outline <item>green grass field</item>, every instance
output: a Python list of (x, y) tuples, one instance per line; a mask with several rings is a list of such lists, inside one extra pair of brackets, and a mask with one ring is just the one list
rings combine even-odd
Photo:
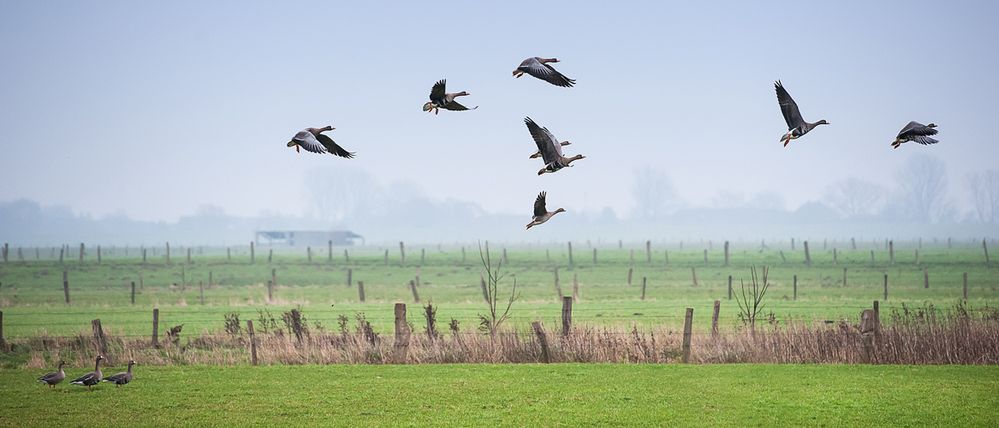
[[(160, 307), (162, 325), (184, 324), (187, 334), (221, 330), (224, 313), (238, 312), (242, 319), (257, 319), (259, 310), (267, 309), (280, 319), (280, 313), (300, 305), (308, 321), (334, 330), (337, 318), (363, 312), (378, 330), (392, 328), (392, 302), (414, 302), (407, 283), (420, 271), (419, 297), (438, 306), (438, 320), (443, 324), (454, 317), (465, 329), (477, 326), (477, 314), (485, 312), (480, 288), (478, 252), (469, 247), (463, 263), (460, 247), (408, 248), (409, 258), (402, 264), (395, 246), (386, 265), (382, 248), (351, 249), (348, 263), (338, 248), (331, 263), (324, 251), (316, 251), (310, 264), (304, 252), (278, 252), (268, 264), (266, 249), (257, 249), (255, 264), (251, 264), (245, 248), (234, 253), (231, 261), (218, 249), (194, 256), (191, 264), (186, 263), (184, 250), (175, 249), (169, 266), (161, 253), (142, 263), (135, 248), (126, 258), (120, 248), (97, 264), (92, 248), (83, 264), (68, 256), (63, 266), (56, 260), (33, 260), (29, 250), (26, 262), (13, 261), (0, 265), (0, 308), (4, 313), (4, 333), (9, 339), (40, 334), (65, 335), (88, 330), (91, 319), (99, 318), (112, 334), (142, 336), (150, 334), (151, 308)], [(901, 305), (948, 307), (962, 299), (962, 274), (968, 272), (968, 304), (973, 308), (999, 304), (999, 271), (986, 267), (981, 248), (926, 246), (915, 261), (915, 247), (896, 246), (896, 261), (892, 266), (883, 247), (840, 251), (834, 264), (832, 246), (811, 245), (812, 266), (805, 265), (803, 248), (760, 251), (754, 245), (733, 246), (730, 265), (725, 267), (720, 243), (715, 243), (705, 263), (703, 249), (653, 248), (652, 261), (647, 262), (644, 244), (635, 248), (598, 248), (598, 263), (593, 263), (593, 249), (577, 243), (571, 269), (566, 246), (509, 249), (506, 288), (515, 276), (523, 297), (514, 306), (512, 326), (525, 326), (534, 319), (554, 323), (561, 315), (554, 285), (554, 269), (558, 267), (562, 294), (570, 295), (574, 276), (578, 279), (581, 300), (574, 306), (574, 322), (584, 324), (629, 326), (634, 324), (681, 326), (685, 306), (695, 308), (695, 331), (708, 329), (712, 301), (722, 299), (721, 328), (739, 327), (735, 300), (727, 300), (727, 277), (732, 274), (736, 293), (741, 279), (748, 280), (750, 266), (770, 266), (771, 288), (766, 308), (780, 320), (856, 319), (862, 309), (883, 298), (883, 275), (889, 276), (889, 299), (881, 304), (886, 312)], [(62, 270), (69, 273), (71, 305), (63, 303)], [(266, 284), (274, 268), (277, 278), (273, 301), (268, 304)], [(367, 302), (359, 303), (357, 281), (364, 281)], [(130, 282), (139, 284), (135, 305), (130, 304)], [(642, 277), (647, 278), (646, 300), (640, 300)], [(492, 257), (501, 258), (502, 247), (493, 244)], [(793, 300), (793, 276), (798, 280), (797, 300)], [(206, 284), (202, 306), (198, 282)], [(930, 287), (924, 289), (924, 270), (929, 273)], [(697, 269), (698, 285), (694, 287), (691, 268)], [(627, 285), (628, 268), (633, 268), (632, 286)], [(347, 286), (347, 271), (351, 269), (353, 286)], [(847, 285), (843, 285), (843, 268), (847, 268)], [(210, 272), (214, 283), (207, 287)]]
[(386, 426), (412, 425), (459, 426), (552, 426), (611, 425), (626, 426), (997, 426), (999, 418), (999, 367), (952, 366), (712, 365), (705, 366), (592, 364), (588, 365), (497, 365), (193, 367), (136, 367), (136, 381), (119, 389), (105, 384), (92, 391), (64, 383), (52, 391), (33, 380), (42, 372), (35, 370), (0, 370), (0, 426), (103, 425), (178, 425), (201, 426), (291, 425)]

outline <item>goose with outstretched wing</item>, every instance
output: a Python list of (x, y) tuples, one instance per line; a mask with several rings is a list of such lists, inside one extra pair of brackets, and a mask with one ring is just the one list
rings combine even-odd
[(326, 126), (321, 128), (307, 128), (297, 133), (287, 144), (288, 147), (294, 147), (298, 153), (301, 148), (309, 152), (321, 154), (325, 153), (329, 153), (335, 156), (349, 159), (354, 157), (355, 153), (346, 150), (337, 144), (328, 136), (322, 133), (336, 129), (331, 126)]
[(472, 107), (471, 110), (454, 100), (458, 97), (471, 95), (465, 91), (454, 93), (446, 93), (446, 79), (442, 79), (433, 85), (431, 92), (429, 96), (430, 102), (425, 103), (422, 111), (429, 112), (433, 111), (436, 115), (442, 107), (445, 110), (459, 111), (474, 110), (479, 106)]
[(784, 118), (788, 127), (788, 132), (780, 138), (786, 148), (791, 140), (799, 138), (818, 126), (828, 124), (825, 119), (812, 123), (806, 122), (803, 118), (796, 103), (791, 97), (780, 81), (775, 81), (775, 87), (778, 101)]
[(896, 139), (891, 143), (892, 149), (897, 149), (903, 143), (911, 141), (923, 145), (938, 144), (939, 140), (929, 137), (938, 133), (936, 129), (937, 125), (933, 123), (925, 125), (911, 120), (897, 135)]
[(548, 64), (560, 62), (557, 58), (550, 58), (532, 57), (524, 60), (513, 72), (513, 77), (518, 78), (525, 74), (525, 73), (556, 86), (565, 87), (572, 87), (576, 81), (565, 76)]
[(546, 192), (542, 191), (537, 197), (534, 204), (534, 210), (531, 222), (526, 225), (526, 229), (545, 223), (558, 213), (565, 212), (565, 208), (559, 208), (551, 212), (547, 211), (546, 204)]
[(547, 173), (553, 173), (565, 167), (569, 166), (574, 161), (586, 158), (581, 154), (570, 157), (564, 157), (562, 150), (562, 145), (548, 129), (540, 126), (530, 118), (526, 116), (525, 123), (540, 153), (545, 165), (537, 174), (540, 175)]

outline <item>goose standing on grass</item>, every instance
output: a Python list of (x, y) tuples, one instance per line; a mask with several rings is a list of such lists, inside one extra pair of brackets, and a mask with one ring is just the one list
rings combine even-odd
[(582, 154), (566, 158), (563, 154), (561, 148), (563, 144), (559, 142), (551, 132), (535, 123), (531, 118), (526, 117), (525, 122), (536, 144), (545, 164), (544, 168), (538, 171), (538, 175), (555, 172), (565, 167), (570, 166), (571, 162), (586, 158)]
[[(446, 110), (459, 111), (471, 110), (454, 100), (458, 97), (471, 95), (465, 91), (454, 93), (446, 93), (446, 79), (442, 79), (433, 85), (432, 90), (429, 96), (431, 101), (424, 104), (423, 111), (428, 112), (432, 111), (438, 115), (440, 107)], [(474, 106), (472, 110), (476, 109), (479, 106)]]
[(58, 370), (44, 375), (38, 378), (38, 381), (47, 384), (50, 388), (54, 388), (56, 385), (65, 379), (65, 374), (64, 369), (65, 361), (60, 361), (58, 366)]
[(100, 363), (105, 357), (98, 355), (95, 361), (95, 370), (80, 377), (72, 381), (71, 384), (86, 386), (90, 389), (94, 385), (98, 384), (102, 379), (103, 375), (100, 369)]
[(576, 80), (568, 78), (553, 68), (549, 63), (557, 63), (560, 61), (556, 58), (549, 58), (531, 57), (523, 61), (513, 72), (513, 76), (517, 78), (521, 77), (525, 73), (556, 86), (565, 87), (572, 87)]
[(534, 204), (534, 214), (531, 222), (526, 225), (526, 229), (545, 223), (555, 215), (562, 212), (566, 212), (564, 208), (559, 208), (552, 212), (547, 211), (546, 204), (546, 192), (542, 191), (538, 195)]
[(331, 126), (326, 126), (321, 128), (307, 128), (297, 133), (292, 140), (287, 143), (287, 147), (295, 147), (297, 152), (304, 148), (307, 151), (322, 154), (327, 152), (335, 156), (346, 158), (353, 158), (355, 153), (349, 152), (337, 144), (329, 137), (321, 133), (335, 129)]
[(890, 143), (894, 150), (902, 144), (906, 142), (912, 141), (922, 145), (938, 144), (939, 140), (929, 137), (938, 133), (936, 129), (937, 125), (933, 123), (926, 125), (913, 121), (910, 121), (898, 134), (894, 142)]
[(117, 387), (127, 384), (133, 379), (132, 368), (136, 364), (134, 360), (130, 360), (128, 363), (127, 371), (115, 374), (107, 377), (102, 381), (115, 383)]
[(804, 121), (796, 103), (778, 80), (775, 84), (776, 93), (783, 116), (787, 124), (789, 133), (784, 134), (781, 139), (785, 148), (792, 139), (797, 139), (804, 135), (819, 125), (824, 125), (829, 123), (824, 119), (817, 122), (811, 123)]

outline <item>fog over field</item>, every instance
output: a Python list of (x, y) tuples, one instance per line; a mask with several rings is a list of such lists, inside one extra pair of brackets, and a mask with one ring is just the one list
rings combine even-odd
[[(711, 6), (644, 2), (598, 5), (557, 2), (347, 4), (319, 2), (232, 5), (183, 1), (141, 6), (115, 2), (64, 2), (0, 3), (0, 96), (0, 237), (18, 245), (56, 245), (69, 242), (232, 244), (249, 242), (260, 229), (348, 229), (363, 235), (368, 243), (408, 240), (431, 243), (485, 239), (519, 242), (715, 239), (951, 237), (965, 239), (993, 235), (999, 214), (999, 145), (991, 128), (999, 109), (997, 2), (959, 2), (940, 9), (935, 2), (844, 2), (833, 8), (823, 4), (730, 2)], [(537, 177), (540, 162), (527, 157), (536, 149), (522, 119), (530, 116), (587, 157), (560, 173)], [(780, 78), (808, 119), (831, 122), (784, 148), (777, 139), (786, 131), (772, 86)], [(300, 128), (333, 124), (332, 138), (358, 155), (352, 160), (295, 152), (284, 144)], [(558, 69), (578, 82), (570, 90), (509, 74), (523, 58), (536, 55), (560, 58)], [(478, 110), (432, 115), (419, 110), (438, 79), (472, 94), (462, 101)], [(897, 132), (910, 120), (938, 123), (940, 144), (888, 146)], [(549, 207), (569, 210), (542, 227), (525, 231), (535, 195), (547, 190)]]

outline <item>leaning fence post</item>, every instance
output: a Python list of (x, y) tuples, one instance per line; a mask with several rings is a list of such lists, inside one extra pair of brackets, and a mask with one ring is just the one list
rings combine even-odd
[(549, 348), (547, 338), (543, 329), (540, 322), (535, 321), (531, 324), (534, 332), (539, 341), (541, 347), (542, 357), (542, 363), (551, 363)]
[(363, 281), (358, 281), (358, 289), (359, 299), (361, 303), (365, 303), (365, 296), (364, 285)]
[(718, 324), (720, 309), (720, 300), (715, 300), (713, 305), (712, 322), (712, 338), (716, 338), (718, 335)]
[(578, 277), (576, 273), (575, 272), (573, 276), (572, 293), (572, 297), (574, 301), (578, 301), (579, 299), (579, 290)]
[(691, 266), (691, 271), (693, 283), (694, 286), (698, 286), (698, 284), (696, 272), (695, 267)]
[(986, 239), (983, 238), (982, 243), (985, 259), (985, 260), (987, 267), (990, 263), (989, 256)]
[(399, 244), (400, 254), (400, 261), (401, 265), (404, 265), (406, 256), (405, 255), (405, 251), (404, 242), (400, 240)]
[(573, 298), (570, 296), (566, 296), (562, 298), (562, 322), (563, 336), (569, 336), (571, 331), (572, 315), (572, 308)]
[(692, 329), (693, 308), (686, 308), (684, 323), (683, 339), (682, 344), (682, 363), (689, 363)]
[(394, 354), (393, 361), (398, 364), (404, 364), (406, 361), (409, 343), (410, 333), (408, 324), (406, 320), (406, 303), (396, 303), (394, 307), (394, 325), (395, 329)]
[(273, 260), (273, 250), (272, 248), (268, 250), (267, 264), (271, 264)]
[(554, 274), (554, 284), (555, 290), (559, 299), (563, 298), (563, 294), (560, 285), (560, 280), (558, 271), (558, 267), (555, 267), (553, 272)]
[(251, 364), (255, 366), (258, 365), (257, 349), (257, 345), (255, 339), (255, 334), (252, 320), (247, 320), (247, 326), (249, 337), (250, 344), (251, 348)]
[(486, 282), (481, 272), (480, 275), (480, 285), (483, 296), (485, 302), (488, 303), (490, 302), (488, 289), (487, 288)]
[(641, 296), (641, 300), (643, 301), (645, 300), (646, 292), (647, 281), (647, 277), (643, 277), (642, 280)]
[(416, 285), (414, 280), (410, 280), (409, 284), (413, 297), (415, 303), (420, 303), (420, 300)]
[(805, 261), (806, 265), (811, 266), (811, 260), (810, 256), (809, 245), (807, 240), (805, 240), (804, 243)]
[(70, 304), (69, 281), (68, 280), (68, 271), (64, 269), (63, 276), (63, 287), (65, 303), (68, 305)]
[(963, 285), (962, 290), (963, 300), (967, 301), (968, 297), (968, 273), (964, 271), (963, 276)]
[(100, 319), (93, 319), (92, 322), (93, 335), (98, 345), (100, 354), (108, 360), (109, 366), (111, 363), (108, 353), (106, 338), (104, 334)]
[(348, 268), (347, 272), (347, 276), (346, 280), (347, 282), (347, 286), (350, 287), (352, 286), (352, 268)]

